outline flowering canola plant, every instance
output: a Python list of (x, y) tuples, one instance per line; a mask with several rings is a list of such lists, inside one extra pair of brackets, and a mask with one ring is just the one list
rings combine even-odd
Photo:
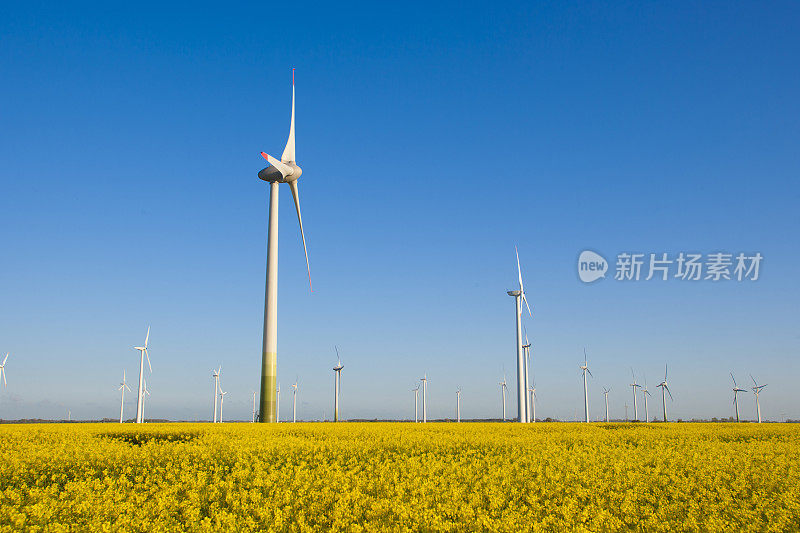
[(174, 530), (207, 531), (233, 530), (302, 531), (561, 531), (565, 530), (716, 531), (729, 530), (800, 531), (800, 425), (780, 424), (613, 424), (389, 423), (179, 424), (90, 424), (0, 425), (0, 531), (151, 531)]

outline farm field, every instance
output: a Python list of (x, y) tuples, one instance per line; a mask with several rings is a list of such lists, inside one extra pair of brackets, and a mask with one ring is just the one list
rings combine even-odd
[(800, 424), (619, 424), (381, 423), (284, 423), (275, 425), (231, 424), (76, 424), (0, 425), (0, 530), (83, 531), (207, 530), (488, 531), (552, 530), (708, 530), (785, 531), (800, 530)]

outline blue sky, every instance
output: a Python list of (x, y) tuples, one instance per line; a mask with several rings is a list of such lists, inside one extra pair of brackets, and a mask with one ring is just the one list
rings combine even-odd
[[(743, 385), (750, 371), (767, 384), (761, 407), (766, 419), (800, 418), (798, 300), (798, 183), (800, 8), (797, 3), (702, 3), (449, 4), (249, 5), (230, 2), (179, 7), (147, 2), (118, 8), (102, 4), (25, 3), (0, 7), (0, 303), (0, 352), (10, 351), (7, 388), (0, 389), (0, 418), (61, 417), (68, 407), (76, 418), (115, 417), (120, 406), (116, 388), (124, 368), (133, 382), (138, 372), (137, 346), (152, 325), (148, 416), (187, 419), (210, 417), (213, 368), (222, 363), (226, 417), (248, 418), (260, 368), (268, 189), (255, 175), (265, 165), (258, 152), (281, 153), (288, 131), (292, 66), (297, 68), (297, 158), (303, 169), (300, 191), (315, 291), (309, 294), (299, 234), (288, 187), (280, 196), (279, 380), (284, 389), (299, 375), (301, 418), (331, 416), (335, 343), (343, 354), (342, 412), (346, 418), (411, 417), (415, 380), (428, 372), (431, 417), (454, 416), (456, 388), (461, 387), (463, 417), (499, 416), (499, 380), (514, 375), (513, 301), (504, 293), (516, 283), (514, 245), (518, 245), (534, 319), (528, 321), (539, 400), (537, 415), (573, 419), (583, 403), (579, 364), (584, 345), (589, 352), (591, 416), (602, 416), (602, 386), (609, 386), (612, 415), (621, 417), (630, 398), (630, 366), (654, 388), (669, 363), (674, 417), (731, 416), (730, 370)], [(612, 261), (619, 252), (759, 252), (765, 257), (757, 282), (617, 282), (610, 278), (586, 286), (577, 279), (576, 260), (583, 249), (593, 249)], [(755, 416), (750, 394), (741, 401), (743, 416)], [(283, 394), (281, 416), (289, 416), (290, 394)], [(132, 394), (125, 415), (136, 411)]]

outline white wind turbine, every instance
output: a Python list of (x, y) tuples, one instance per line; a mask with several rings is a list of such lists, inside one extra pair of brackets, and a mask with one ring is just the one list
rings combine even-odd
[(423, 423), (427, 423), (427, 382), (428, 380), (426, 372), (423, 378), (419, 379), (422, 383), (423, 396), (422, 407), (423, 419)]
[(8, 359), (10, 353), (6, 353), (5, 357), (2, 364), (0, 364), (0, 376), (2, 376), (4, 386), (7, 386), (6, 380), (6, 376), (5, 365)]
[(525, 388), (527, 392), (526, 397), (526, 421), (531, 423), (531, 412), (530, 389), (529, 371), (530, 361), (530, 350), (531, 344), (528, 339), (526, 328), (524, 328), (525, 332), (524, 334), (525, 342), (522, 347), (523, 351), (524, 373)]
[(651, 395), (647, 388), (647, 384), (646, 375), (645, 378), (645, 382), (644, 386), (641, 391), (643, 395), (645, 412), (645, 422), (649, 422), (649, 417), (648, 402), (647, 397)]
[(733, 390), (734, 394), (733, 403), (735, 407), (736, 421), (739, 422), (740, 420), (737, 395), (740, 392), (746, 393), (748, 391), (745, 389), (739, 388), (732, 373), (730, 373), (734, 385)]
[(279, 410), (280, 390), (280, 384), (277, 384), (276, 391), (276, 423), (279, 422)]
[(143, 393), (144, 373), (144, 369), (143, 365), (146, 356), (148, 364), (148, 368), (152, 374), (152, 367), (149, 359), (148, 346), (150, 326), (148, 326), (145, 342), (143, 346), (133, 348), (140, 351), (140, 370), (138, 386), (137, 403), (137, 412), (136, 423), (142, 423), (144, 419), (143, 411), (144, 399)]
[(264, 323), (262, 351), (262, 367), (260, 401), (260, 422), (276, 422), (276, 406), (274, 402), (276, 392), (277, 368), (277, 277), (278, 255), (278, 196), (280, 183), (288, 183), (293, 197), (299, 223), (306, 261), (309, 283), (311, 287), (310, 268), (301, 215), (297, 181), (303, 172), (296, 162), (295, 147), (295, 93), (293, 68), (292, 93), (292, 109), (288, 139), (280, 161), (262, 151), (260, 154), (271, 164), (260, 171), (257, 176), (270, 184), (270, 200), (268, 230), (268, 247)]
[(533, 380), (533, 386), (528, 389), (530, 398), (530, 405), (532, 409), (531, 413), (530, 422), (535, 424), (536, 420), (536, 396), (535, 377)]
[(293, 396), (293, 423), (296, 422), (296, 396), (299, 388), (298, 383), (298, 379), (296, 379), (296, 381), (291, 385)]
[(755, 394), (757, 410), (757, 420), (760, 424), (762, 420), (761, 417), (760, 404), (759, 399), (759, 395), (762, 389), (767, 386), (766, 384), (762, 385), (758, 385), (751, 373), (751, 378), (754, 384), (751, 388)]
[(144, 423), (146, 419), (145, 418), (145, 398), (146, 396), (150, 396), (150, 392), (147, 388), (146, 380), (144, 383), (143, 389), (142, 404), (142, 423)]
[(662, 394), (663, 416), (664, 422), (668, 421), (666, 404), (665, 400), (666, 400), (665, 392), (669, 394), (671, 401), (674, 401), (670, 391), (668, 387), (667, 380), (667, 367), (665, 364), (665, 375), (664, 379), (657, 387), (662, 388)]
[(212, 378), (214, 381), (213, 411), (213, 423), (217, 423), (217, 403), (218, 395), (220, 390), (220, 386), (219, 382), (221, 373), (221, 364), (218, 369), (215, 371), (212, 370)]
[(256, 422), (255, 421), (256, 409), (256, 392), (252, 391), (253, 398), (252, 417), (252, 423)]
[(632, 368), (631, 369), (632, 379), (632, 383), (629, 385), (632, 387), (633, 395), (633, 420), (638, 420), (637, 407), (637, 394), (636, 387), (641, 388), (640, 384), (636, 383), (635, 375)]
[(587, 357), (585, 347), (584, 350), (585, 361), (580, 367), (581, 371), (582, 369), (584, 390), (585, 410), (585, 422), (589, 423), (589, 404), (588, 400), (587, 377), (587, 373), (593, 377), (588, 367)]
[(517, 249), (515, 245), (515, 251), (517, 259), (519, 290), (507, 291), (507, 294), (515, 298), (516, 326), (517, 371), (518, 421), (523, 423), (528, 421), (528, 417), (526, 404), (527, 390), (527, 384), (525, 380), (525, 365), (523, 352), (521, 321), (522, 310), (521, 303), (524, 302), (532, 319), (532, 314), (525, 294)]
[(119, 390), (121, 390), (121, 396), (120, 419), (120, 423), (123, 423), (123, 416), (124, 400), (125, 388), (130, 392), (132, 392), (126, 381), (126, 374), (124, 370), (123, 375), (123, 380), (120, 384)]
[(505, 423), (506, 420), (506, 394), (507, 386), (505, 374), (503, 381), (499, 383), (501, 389), (502, 405), (502, 418)]
[(334, 410), (334, 422), (338, 422), (339, 412), (339, 403), (340, 381), (341, 371), (343, 368), (338, 350), (338, 346), (335, 346), (337, 357), (337, 365), (333, 369), (335, 376), (335, 387)]
[(608, 395), (611, 389), (609, 387), (608, 389), (604, 387), (604, 391), (603, 392), (605, 399), (605, 422), (607, 423), (610, 421), (609, 416), (609, 410)]
[(457, 417), (457, 422), (461, 423), (460, 422), (460, 400), (461, 390), (460, 388), (456, 391), (457, 399), (457, 407), (456, 411)]
[(414, 412), (415, 410), (414, 421), (416, 423), (418, 423), (418, 395), (420, 387), (419, 383), (416, 388), (415, 388), (410, 391), (414, 392)]
[(227, 392), (222, 391), (220, 386), (219, 397), (220, 395), (220, 423), (224, 422), (223, 421), (223, 410), (224, 398), (227, 393)]

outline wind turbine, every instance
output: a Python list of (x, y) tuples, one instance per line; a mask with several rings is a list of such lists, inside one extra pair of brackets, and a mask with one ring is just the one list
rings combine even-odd
[(525, 294), (517, 249), (515, 245), (515, 251), (517, 259), (519, 290), (507, 291), (507, 294), (515, 298), (516, 320), (516, 338), (517, 362), (518, 422), (524, 423), (528, 421), (527, 414), (526, 402), (527, 392), (527, 384), (525, 380), (525, 366), (523, 354), (521, 323), (521, 317), (522, 313), (521, 304), (523, 300), (532, 319), (532, 314)]
[[(608, 389), (604, 387), (603, 393), (605, 398), (605, 423), (609, 423), (610, 419), (609, 418), (609, 410), (608, 395), (611, 389), (609, 387)], [(626, 404), (626, 408), (627, 410), (627, 406)], [(627, 419), (627, 414), (626, 417)]]
[(536, 396), (535, 377), (533, 381), (533, 386), (528, 389), (530, 398), (530, 404), (532, 408), (530, 422), (535, 424), (536, 420)]
[(643, 388), (642, 387), (642, 392), (644, 401), (645, 415), (645, 422), (649, 422), (649, 416), (647, 396), (651, 395), (647, 388), (647, 384), (646, 375), (645, 377), (645, 384)]
[(420, 385), (419, 387), (419, 383), (416, 388), (411, 391), (414, 392), (414, 399), (415, 397), (414, 404), (415, 417), (414, 419), (415, 423), (418, 423), (418, 396)]
[(525, 343), (522, 347), (523, 351), (524, 373), (525, 388), (527, 392), (526, 397), (526, 422), (531, 422), (531, 415), (530, 390), (529, 369), (530, 363), (530, 350), (531, 344), (528, 340), (526, 329), (524, 327), (525, 331), (524, 335), (525, 339)]
[(461, 389), (459, 388), (456, 393), (457, 397), (457, 407), (456, 411), (457, 417), (457, 422), (461, 423), (460, 422), (460, 399)]
[(144, 423), (146, 419), (145, 418), (145, 397), (150, 395), (150, 393), (148, 389), (147, 388), (146, 382), (145, 380), (143, 388), (142, 405), (142, 423)]
[(343, 368), (339, 354), (338, 346), (334, 346), (337, 354), (337, 365), (332, 369), (335, 373), (335, 387), (334, 410), (334, 422), (338, 422), (339, 410), (339, 402), (340, 380), (341, 371)]
[(665, 401), (665, 393), (669, 394), (671, 401), (674, 401), (670, 391), (668, 387), (667, 380), (667, 367), (665, 364), (665, 375), (664, 379), (657, 387), (662, 388), (662, 398), (663, 412), (664, 422), (668, 421), (666, 404)]
[[(123, 375), (123, 380), (120, 384), (120, 386), (118, 390), (122, 390), (121, 396), (120, 419), (120, 423), (123, 423), (123, 418), (124, 398), (125, 388), (130, 392), (132, 392), (126, 381), (126, 375), (124, 370)], [(2, 367), (0, 367), (0, 372), (2, 372)]]
[(738, 401), (737, 396), (740, 391), (745, 393), (748, 391), (745, 389), (739, 388), (732, 373), (730, 373), (731, 377), (733, 381), (734, 387), (733, 389), (734, 395), (733, 403), (735, 407), (736, 418), (737, 424), (740, 420), (739, 414)]
[(585, 407), (585, 422), (589, 423), (589, 405), (588, 400), (587, 377), (586, 378), (587, 372), (592, 378), (593, 376), (588, 367), (587, 357), (585, 347), (584, 352), (585, 360), (583, 365), (580, 365), (580, 369), (582, 370), (583, 378), (584, 391)]
[(6, 376), (5, 365), (9, 356), (9, 353), (7, 353), (4, 359), (2, 364), (0, 364), (0, 376), (2, 376), (4, 386), (7, 386), (6, 380)]
[(292, 93), (292, 109), (288, 139), (280, 161), (262, 151), (261, 154), (270, 164), (257, 174), (260, 179), (270, 184), (270, 199), (268, 228), (266, 288), (262, 353), (262, 364), (260, 402), (261, 422), (276, 422), (275, 396), (277, 375), (277, 278), (278, 256), (278, 200), (280, 183), (288, 183), (294, 200), (306, 259), (309, 284), (311, 289), (310, 268), (301, 215), (297, 180), (303, 174), (296, 162), (295, 147), (295, 93), (293, 68)]
[(293, 423), (296, 422), (296, 395), (298, 391), (298, 381), (296, 378), (296, 381), (291, 386), (293, 394)]
[(213, 414), (213, 423), (217, 423), (217, 400), (220, 388), (219, 383), (221, 372), (221, 364), (216, 372), (212, 370), (212, 378), (214, 381)]
[(252, 423), (255, 423), (256, 405), (256, 392), (252, 390), (253, 400)]
[(137, 414), (136, 423), (142, 423), (144, 419), (143, 410), (144, 399), (143, 394), (144, 370), (143, 366), (145, 358), (147, 358), (148, 368), (152, 374), (152, 370), (149, 358), (148, 346), (150, 326), (148, 326), (145, 342), (143, 347), (135, 347), (133, 348), (140, 351), (140, 369), (137, 399)]
[(502, 418), (505, 423), (506, 419), (506, 393), (507, 387), (506, 378), (504, 374), (504, 378), (502, 382), (498, 382), (501, 388), (502, 404)]
[(758, 423), (761, 423), (761, 416), (759, 399), (759, 395), (762, 389), (767, 386), (766, 384), (762, 385), (758, 385), (751, 373), (751, 379), (753, 380), (754, 386), (750, 388), (752, 389), (755, 395), (756, 400), (757, 410)]
[(428, 378), (426, 372), (421, 380), (423, 389), (422, 414), (423, 412), (423, 423), (427, 423), (427, 382)]
[(629, 385), (632, 387), (633, 395), (633, 420), (638, 420), (637, 409), (637, 401), (636, 394), (636, 388), (642, 386), (636, 383), (635, 375), (632, 368), (631, 369), (632, 379), (632, 383)]
[(276, 423), (279, 422), (279, 410), (280, 390), (280, 384), (277, 384), (276, 391)]
[(224, 422), (223, 421), (223, 408), (224, 398), (227, 393), (227, 392), (222, 391), (220, 387), (219, 396), (220, 394), (220, 423)]

